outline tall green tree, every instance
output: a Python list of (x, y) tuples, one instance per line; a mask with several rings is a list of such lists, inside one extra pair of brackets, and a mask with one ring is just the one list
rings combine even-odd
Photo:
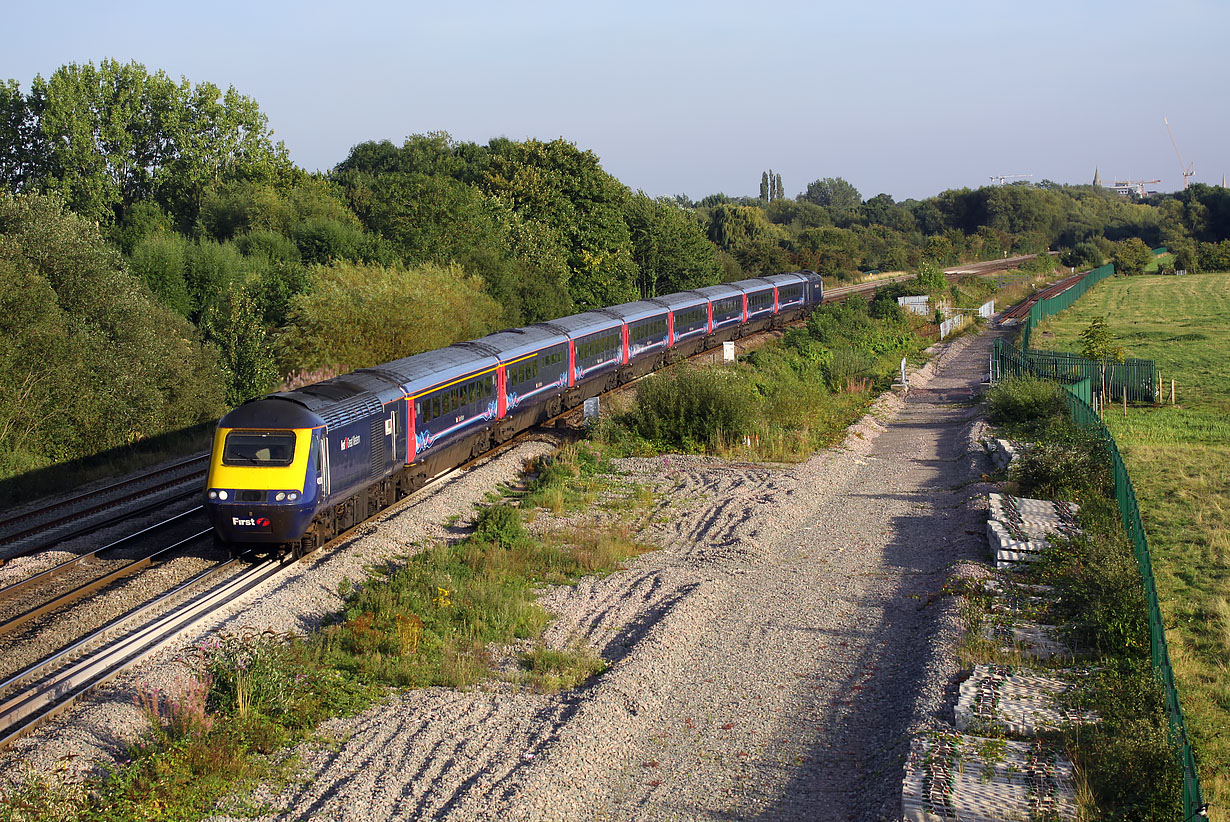
[(578, 309), (594, 308), (636, 299), (636, 272), (628, 226), (623, 216), (631, 191), (601, 168), (598, 156), (562, 139), (549, 142), (496, 139), (489, 144), (489, 166), (481, 183), (484, 190), (524, 219), (545, 224), (559, 237), (569, 268), (568, 285), (572, 301)]
[(854, 209), (862, 203), (861, 196), (855, 187), (842, 177), (820, 179), (808, 184), (806, 192), (799, 197), (802, 199), (823, 206), (841, 210)]
[(222, 180), (236, 178), (276, 179), (293, 172), (283, 145), (274, 143), (265, 118), (254, 101), (230, 88), (224, 92), (208, 82), (192, 86), (185, 78), (177, 82), (161, 71), (151, 74), (140, 63), (104, 60), (96, 67), (92, 63), (63, 65), (48, 78), (35, 76), (22, 113), (17, 85), (10, 80), (0, 98), (0, 105), (7, 116), (0, 130), (0, 173), (26, 187), (58, 193), (74, 211), (106, 227), (123, 221), (126, 210), (141, 200), (154, 199), (168, 209), (185, 229), (192, 224), (205, 187)]
[(0, 459), (0, 473), (91, 454), (214, 418), (224, 409), (223, 384), (215, 350), (205, 345), (189, 322), (158, 302), (143, 283), (127, 272), (119, 255), (93, 224), (67, 210), (58, 198), (33, 194), (16, 196), (0, 193), (0, 336), (6, 341), (0, 352), (0, 422), (0, 454), (19, 454), (11, 460)]
[(1112, 260), (1118, 273), (1129, 274), (1138, 274), (1143, 273), (1145, 267), (1153, 258), (1152, 252), (1148, 245), (1136, 237), (1132, 237), (1115, 244)]
[(648, 298), (716, 283), (720, 276), (715, 247), (707, 239), (693, 216), (669, 201), (650, 198), (641, 191), (630, 199), (626, 216), (633, 245), (633, 258), (638, 270), (638, 285), (641, 297)]
[(760, 185), (760, 199), (767, 202), (771, 200), (771, 196), (769, 178), (768, 172), (762, 172), (762, 177)]

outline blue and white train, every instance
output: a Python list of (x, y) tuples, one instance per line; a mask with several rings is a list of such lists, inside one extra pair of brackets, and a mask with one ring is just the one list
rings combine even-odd
[(257, 543), (273, 550), (305, 554), (423, 485), (431, 477), (480, 454), (528, 428), (641, 375), (729, 340), (806, 317), (823, 299), (821, 278), (812, 272), (800, 271), (702, 288), (591, 311), (527, 327), (511, 329), (251, 401), (223, 416), (216, 429), (204, 503), (218, 540), (235, 548)]

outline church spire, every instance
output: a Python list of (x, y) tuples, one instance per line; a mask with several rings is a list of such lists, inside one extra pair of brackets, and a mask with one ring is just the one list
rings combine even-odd
[(1095, 173), (1092, 185), (1099, 188), (1102, 184), (1100, 179), (1100, 175), (1097, 167), (1095, 167)]

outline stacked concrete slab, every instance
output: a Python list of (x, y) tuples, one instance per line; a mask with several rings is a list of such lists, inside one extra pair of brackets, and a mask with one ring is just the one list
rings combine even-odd
[(998, 470), (1007, 471), (1010, 466), (1019, 456), (1023, 449), (1018, 443), (1002, 438), (997, 438), (986, 441), (986, 447), (990, 454), (993, 464)]
[(1064, 699), (1088, 673), (1086, 669), (1068, 669), (1052, 673), (1041, 673), (1028, 669), (994, 665), (978, 665), (971, 676), (960, 687), (955, 713), (957, 730), (993, 731), (1012, 736), (1033, 737), (1074, 725), (1094, 722), (1098, 719), (1093, 713), (1065, 706)]
[(1036, 561), (1050, 544), (1046, 537), (1052, 534), (1072, 534), (1078, 531), (1074, 517), (1079, 507), (1072, 503), (1030, 499), (995, 493), (989, 495), (989, 516), (987, 526), (987, 538), (998, 569), (1012, 568), (1024, 563)]
[(1061, 754), (1042, 744), (938, 732), (914, 737), (907, 763), (902, 798), (904, 817), (912, 822), (946, 822), (950, 820), (998, 822), (1008, 819), (1075, 819), (1076, 807), (1072, 784), (1072, 763)]

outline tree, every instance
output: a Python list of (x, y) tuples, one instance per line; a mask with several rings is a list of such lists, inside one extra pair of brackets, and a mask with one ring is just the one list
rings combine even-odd
[(698, 223), (691, 215), (667, 201), (650, 198), (641, 191), (631, 198), (626, 216), (633, 245), (633, 257), (638, 269), (638, 282), (641, 298), (648, 298), (716, 283), (719, 276), (715, 247), (707, 240)]
[(806, 192), (800, 198), (816, 204), (840, 210), (857, 208), (861, 203), (861, 195), (854, 186), (842, 178), (824, 178), (808, 184)]
[(1097, 317), (1079, 334), (1082, 341), (1081, 356), (1087, 359), (1098, 361), (1100, 365), (1102, 393), (1106, 395), (1107, 387), (1106, 370), (1109, 361), (1123, 362), (1125, 354), (1123, 347), (1117, 344), (1105, 317)]
[(386, 266), (342, 262), (311, 268), (314, 288), (294, 298), (290, 322), (277, 344), (284, 374), (299, 369), (343, 366), (351, 369), (372, 366), (424, 351), (445, 347), (456, 341), (477, 338), (500, 328), (501, 307), (483, 291), (481, 278), (467, 274), (457, 265)]
[(940, 265), (950, 262), (953, 257), (953, 243), (945, 236), (934, 236), (927, 238), (922, 253), (924, 258)]
[(926, 260), (919, 264), (917, 275), (917, 285), (929, 293), (937, 293), (947, 289), (947, 280), (943, 272), (937, 264), (930, 260)]
[(40, 178), (46, 163), (47, 144), (38, 132), (37, 123), (26, 98), (15, 79), (0, 83), (0, 186), (11, 192), (23, 191)]
[(1112, 257), (1117, 272), (1124, 274), (1140, 274), (1153, 257), (1151, 249), (1143, 241), (1136, 237), (1131, 237), (1116, 244)]
[(775, 178), (776, 182), (776, 195), (775, 200), (780, 200), (784, 198), (784, 192), (781, 175), (778, 173)]
[(770, 185), (768, 171), (762, 173), (762, 177), (760, 187), (760, 200), (767, 202), (771, 200)]
[(161, 71), (151, 75), (141, 64), (104, 60), (96, 68), (92, 63), (63, 65), (48, 78), (34, 77), (23, 114), (17, 100), (19, 89), (11, 81), (0, 95), (0, 111), (8, 114), (5, 126), (0, 126), (0, 173), (17, 178), (21, 185), (58, 193), (74, 211), (105, 227), (122, 222), (126, 210), (141, 200), (155, 199), (186, 229), (194, 221), (201, 194), (209, 184), (228, 178), (277, 179), (288, 175), (292, 169), (283, 146), (272, 142), (266, 119), (253, 101), (230, 88), (224, 93), (208, 82), (193, 86), (184, 78), (178, 83)]
[(573, 303), (580, 309), (596, 308), (636, 298), (636, 271), (628, 228), (623, 216), (631, 191), (601, 168), (599, 157), (564, 140), (515, 142), (500, 138), (488, 144), (490, 165), (483, 176), (482, 189), (524, 219), (545, 223), (561, 241), (569, 269), (568, 286)]
[(224, 410), (223, 383), (215, 352), (185, 319), (159, 303), (142, 283), (126, 271), (118, 253), (92, 224), (71, 213), (56, 196), (0, 194), (0, 336), (6, 341), (0, 351), (0, 454), (19, 453), (13, 460), (0, 459), (3, 472), (89, 455), (217, 417)]
[(261, 303), (255, 287), (233, 283), (222, 298), (213, 302), (202, 316), (201, 327), (207, 339), (217, 345), (221, 351), (221, 362), (226, 379), (228, 404), (234, 406), (272, 390), (278, 380), (278, 375), (270, 336), (263, 324), (260, 307)]

